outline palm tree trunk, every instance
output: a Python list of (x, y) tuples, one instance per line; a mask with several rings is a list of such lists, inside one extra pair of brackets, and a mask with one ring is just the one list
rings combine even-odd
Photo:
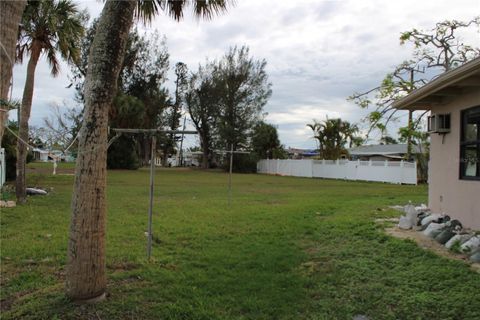
[(89, 56), (88, 67), (85, 86), (85, 113), (79, 137), (79, 148), (75, 172), (74, 191), (71, 204), (72, 212), (69, 239), (66, 281), (66, 295), (74, 300), (91, 302), (102, 300), (105, 296), (106, 285), (105, 262), (106, 183), (106, 165), (108, 112), (116, 92), (118, 76), (122, 65), (129, 31), (133, 21), (133, 14), (137, 1), (107, 1), (102, 12)]
[(17, 143), (16, 175), (16, 196), (19, 203), (26, 203), (26, 182), (25, 177), (27, 150), (26, 142), (28, 142), (29, 127), (28, 122), (30, 117), (34, 88), (35, 72), (39, 57), (42, 49), (40, 45), (37, 41), (32, 42), (31, 55), (27, 67), (27, 72), (20, 113), (19, 128)]
[[(0, 42), (4, 48), (0, 48), (0, 99), (3, 101), (7, 101), (9, 97), (8, 93), (9, 91), (12, 74), (13, 65), (15, 61), (15, 49), (18, 33), (18, 28), (27, 0), (19, 0), (17, 1), (0, 1)], [(0, 130), (0, 148), (7, 120), (6, 106), (0, 103)]]

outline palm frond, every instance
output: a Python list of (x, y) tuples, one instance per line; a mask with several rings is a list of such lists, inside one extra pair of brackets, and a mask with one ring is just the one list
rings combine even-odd
[(78, 60), (80, 46), (79, 44), (84, 33), (84, 25), (87, 16), (83, 13), (79, 11), (78, 6), (71, 0), (44, 0), (40, 1), (29, 1), (22, 18), (17, 47), (17, 61), (22, 62), (25, 55), (33, 53), (32, 43), (37, 43), (36, 48), (40, 47), (40, 50), (46, 55), (51, 68), (52, 75), (56, 76), (59, 72), (59, 62), (56, 54), (57, 50), (63, 58), (69, 62), (74, 62)]
[(54, 78), (55, 77), (59, 74), (60, 68), (59, 62), (57, 58), (56, 53), (55, 47), (50, 46), (50, 47), (45, 48), (46, 51), (45, 51), (47, 58), (47, 60), (50, 66), (51, 70), (51, 74)]
[(229, 3), (233, 6), (235, 3), (235, 1), (221, 0), (198, 0), (194, 2), (194, 12), (196, 17), (201, 17), (208, 20), (213, 18), (215, 15), (219, 15), (225, 12)]
[(139, 19), (143, 20), (144, 23), (150, 23), (154, 16), (158, 14), (160, 10), (165, 12), (176, 21), (182, 20), (185, 10), (186, 6), (192, 6), (194, 15), (199, 18), (209, 19), (226, 11), (228, 4), (234, 5), (235, 0), (139, 0), (137, 5), (136, 16)]

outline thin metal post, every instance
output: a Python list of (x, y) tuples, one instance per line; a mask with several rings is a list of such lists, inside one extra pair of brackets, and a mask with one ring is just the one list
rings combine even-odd
[(230, 159), (229, 176), (229, 187), (228, 202), (229, 207), (231, 204), (231, 196), (232, 190), (231, 192), (232, 186), (232, 176), (233, 158), (233, 142), (231, 145), (230, 155)]
[(151, 152), (150, 175), (150, 199), (148, 217), (148, 234), (147, 253), (147, 257), (149, 261), (151, 257), (152, 241), (152, 216), (153, 204), (154, 184), (155, 162), (156, 140), (156, 136), (154, 135), (152, 136), (151, 145)]
[(229, 154), (230, 154), (230, 163), (229, 172), (228, 191), (228, 203), (229, 207), (231, 205), (232, 189), (232, 181), (233, 161), (233, 155), (236, 154), (248, 154), (251, 152), (245, 151), (234, 151), (233, 148), (233, 144), (231, 144), (231, 147), (229, 151), (227, 150), (215, 150), (216, 153)]
[[(180, 166), (183, 166), (183, 149), (184, 133), (182, 133), (180, 145), (180, 149), (179, 156), (180, 154), (179, 160)], [(184, 118), (183, 127), (183, 131), (185, 131), (186, 123), (186, 115)]]
[(152, 241), (153, 236), (152, 231), (153, 200), (154, 186), (155, 160), (156, 142), (156, 138), (155, 134), (159, 133), (176, 134), (197, 134), (197, 131), (173, 130), (164, 130), (160, 128), (150, 129), (143, 129), (121, 128), (109, 128), (109, 132), (112, 131), (116, 133), (115, 137), (111, 139), (108, 146), (112, 143), (114, 139), (118, 138), (122, 134), (148, 134), (152, 135), (151, 145), (150, 180), (150, 194), (149, 213), (147, 238), (147, 256), (149, 261), (151, 257)]

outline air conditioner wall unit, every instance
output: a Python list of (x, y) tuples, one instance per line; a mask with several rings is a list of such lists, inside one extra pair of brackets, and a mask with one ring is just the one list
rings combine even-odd
[(433, 114), (428, 117), (428, 132), (431, 133), (446, 133), (450, 132), (451, 128), (451, 116), (448, 112), (448, 114)]

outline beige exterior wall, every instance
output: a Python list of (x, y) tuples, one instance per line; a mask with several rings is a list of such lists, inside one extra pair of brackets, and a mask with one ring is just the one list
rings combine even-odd
[(435, 113), (451, 113), (451, 132), (445, 135), (442, 142), (442, 135), (438, 134), (431, 134), (431, 144), (429, 170), (429, 207), (436, 213), (446, 213), (454, 219), (460, 220), (464, 226), (480, 230), (480, 181), (459, 180), (460, 139), (461, 119), (461, 110), (480, 105), (480, 91), (466, 94), (444, 105), (436, 107), (431, 110)]

